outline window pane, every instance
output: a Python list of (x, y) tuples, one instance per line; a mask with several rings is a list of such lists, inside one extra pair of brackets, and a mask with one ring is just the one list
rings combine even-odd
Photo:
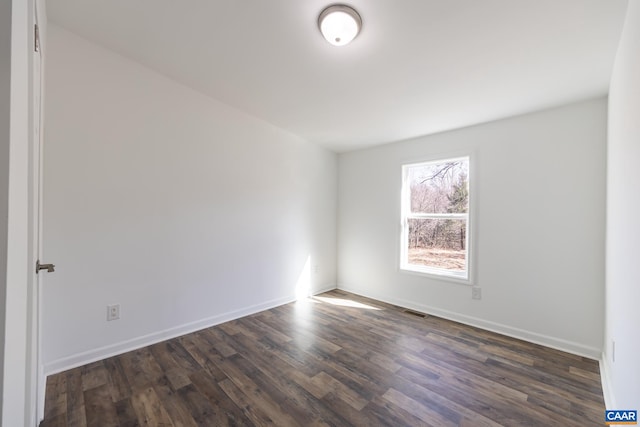
[(446, 162), (425, 164), (413, 166), (408, 169), (408, 179), (410, 194), (411, 213), (468, 213), (468, 160), (461, 159)]
[(408, 263), (411, 264), (462, 272), (466, 270), (467, 245), (466, 236), (467, 219), (408, 219), (408, 233), (407, 246)]

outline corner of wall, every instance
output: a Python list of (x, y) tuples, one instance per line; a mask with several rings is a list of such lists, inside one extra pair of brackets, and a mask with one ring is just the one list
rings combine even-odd
[(334, 283), (329, 283), (317, 288), (312, 290), (312, 296), (318, 295), (335, 289), (338, 289), (338, 286)]
[(603, 352), (599, 360), (599, 364), (602, 387), (603, 395), (606, 409), (613, 409), (617, 407), (610, 378), (610, 368), (606, 358), (606, 354)]

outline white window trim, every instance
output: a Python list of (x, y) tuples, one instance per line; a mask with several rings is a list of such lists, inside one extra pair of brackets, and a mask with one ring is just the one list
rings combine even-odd
[[(475, 195), (475, 162), (473, 153), (461, 153), (456, 155), (444, 155), (418, 161), (407, 162), (402, 164), (402, 180), (400, 220), (400, 245), (399, 270), (403, 273), (422, 276), (467, 285), (473, 285), (473, 268), (475, 253), (473, 233), (474, 229), (473, 222), (475, 211), (474, 203)], [(409, 168), (430, 163), (443, 163), (458, 160), (464, 160), (468, 162), (469, 170), (468, 182), (469, 190), (469, 199), (468, 212), (464, 214), (437, 213), (431, 214), (416, 213), (410, 214), (410, 204), (408, 180), (407, 176)], [(408, 218), (419, 218), (466, 219), (466, 227), (467, 255), (465, 260), (466, 266), (466, 271), (461, 273), (435, 267), (419, 266), (408, 263), (408, 246), (406, 230), (408, 226)]]

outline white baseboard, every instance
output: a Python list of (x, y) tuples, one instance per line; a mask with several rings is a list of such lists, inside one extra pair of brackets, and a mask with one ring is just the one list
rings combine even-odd
[(442, 309), (397, 298), (386, 295), (374, 293), (344, 284), (339, 284), (337, 288), (343, 290), (374, 299), (421, 312), (497, 333), (566, 352), (595, 360), (600, 360), (602, 349), (597, 348), (566, 340), (513, 327), (499, 323)]
[(68, 356), (44, 364), (44, 371), (45, 377), (60, 372), (110, 357), (121, 354), (160, 342), (233, 320), (295, 301), (295, 296), (280, 298), (196, 321), (131, 339)]
[(602, 353), (599, 362), (600, 374), (605, 405), (606, 409), (611, 410), (616, 409), (617, 407), (611, 383), (610, 365), (607, 361), (605, 353)]
[[(130, 351), (190, 333), (249, 315), (295, 301), (295, 296), (280, 298), (196, 321), (131, 339), (68, 356), (46, 363), (43, 368), (42, 383), (42, 399), (44, 399), (44, 387), (47, 376)], [(314, 295), (338, 288), (335, 283), (330, 283), (313, 290)]]

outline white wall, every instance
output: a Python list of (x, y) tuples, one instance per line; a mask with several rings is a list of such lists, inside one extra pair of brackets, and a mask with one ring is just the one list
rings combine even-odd
[[(603, 337), (606, 99), (598, 99), (559, 108), (370, 149), (339, 155), (338, 287), (354, 292), (595, 358), (600, 356)], [(472, 152), (473, 188), (477, 202), (473, 234), (476, 252), (474, 284), (482, 287), (482, 301), (472, 300), (469, 286), (398, 271), (401, 171), (403, 163)]]
[[(43, 298), (43, 353), (48, 373), (292, 300), (301, 274), (310, 272), (314, 290), (335, 286), (335, 263), (337, 167), (336, 155), (191, 90), (141, 66), (50, 24), (48, 32), (46, 91), (44, 257), (57, 265), (57, 273), (47, 276)], [(106, 322), (106, 305), (121, 303), (121, 320)]]
[[(640, 301), (640, 225), (637, 220), (640, 209), (640, 168), (638, 164), (640, 157), (640, 0), (630, 0), (627, 15), (610, 85), (607, 184), (606, 304), (606, 332), (604, 357), (605, 397), (609, 409), (640, 409), (640, 311), (637, 306)], [(615, 339), (615, 362), (611, 350)]]

